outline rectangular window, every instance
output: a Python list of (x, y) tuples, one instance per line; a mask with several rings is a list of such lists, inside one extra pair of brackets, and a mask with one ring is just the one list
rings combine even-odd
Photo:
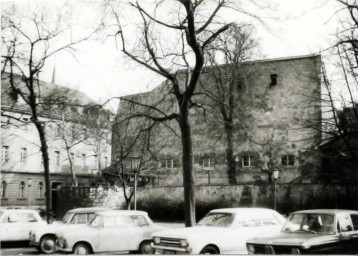
[(82, 154), (81, 161), (81, 165), (83, 169), (86, 165), (86, 154)]
[(351, 217), (353, 225), (354, 230), (357, 231), (358, 229), (358, 215), (356, 215), (352, 214)]
[(281, 159), (281, 164), (284, 166), (294, 166), (294, 155), (283, 155)]
[(2, 146), (2, 156), (1, 161), (3, 162), (7, 162), (9, 159), (9, 146)]
[(61, 162), (60, 155), (60, 151), (56, 151), (54, 152), (55, 154), (55, 166), (60, 166), (60, 160)]
[(166, 159), (165, 164), (166, 162), (166, 168), (170, 169), (173, 168), (173, 159)]
[(277, 74), (272, 74), (270, 75), (271, 81), (270, 86), (272, 86), (277, 84)]
[(208, 157), (204, 157), (206, 158), (203, 158), (203, 167), (205, 168), (209, 168), (214, 167), (215, 163), (213, 158)]
[(252, 166), (252, 163), (253, 157), (249, 156), (243, 156), (242, 159), (242, 166), (244, 167), (248, 167)]
[(27, 159), (27, 148), (21, 148), (20, 162), (23, 163), (25, 163)]

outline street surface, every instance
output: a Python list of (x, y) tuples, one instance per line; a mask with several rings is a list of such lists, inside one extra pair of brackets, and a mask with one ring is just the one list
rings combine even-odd
[[(8, 243), (4, 244), (1, 244), (0, 255), (38, 255), (40, 254), (38, 250), (37, 249), (33, 247), (29, 247), (28, 243)], [(179, 228), (184, 227), (184, 223), (171, 223), (155, 222), (156, 224), (169, 228)]]

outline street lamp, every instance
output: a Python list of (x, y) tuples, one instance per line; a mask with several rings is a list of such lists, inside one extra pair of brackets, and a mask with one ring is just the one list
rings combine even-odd
[(276, 192), (277, 194), (276, 181), (278, 180), (279, 176), (279, 170), (277, 169), (275, 169), (274, 168), (272, 177), (274, 181), (274, 210), (276, 210), (276, 204), (277, 206), (276, 200), (277, 202), (276, 196), (277, 198)]
[(140, 158), (139, 156), (134, 156), (130, 157), (131, 168), (134, 174), (134, 210), (136, 210), (136, 194), (137, 178), (137, 174), (139, 170)]
[(30, 189), (32, 185), (32, 178), (28, 178), (27, 181), (28, 190), (27, 188), (28, 194), (28, 208), (30, 208)]

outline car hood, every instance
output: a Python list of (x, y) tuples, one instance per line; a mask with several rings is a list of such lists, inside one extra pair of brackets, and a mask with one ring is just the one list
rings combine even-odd
[(218, 227), (198, 226), (194, 226), (196, 227), (192, 227), (175, 229), (166, 230), (158, 232), (153, 233), (152, 236), (155, 237), (175, 238), (182, 239), (188, 239), (192, 237), (201, 236), (206, 235), (206, 236), (213, 233), (217, 235), (219, 233), (227, 231), (228, 228)]
[(334, 235), (324, 234), (318, 234), (320, 233), (315, 234), (306, 232), (295, 233), (291, 233), (281, 232), (280, 234), (263, 238), (256, 238), (250, 239), (246, 242), (249, 243), (259, 244), (272, 245), (280, 245), (299, 246), (308, 247), (315, 244), (320, 244), (323, 242), (334, 239)]

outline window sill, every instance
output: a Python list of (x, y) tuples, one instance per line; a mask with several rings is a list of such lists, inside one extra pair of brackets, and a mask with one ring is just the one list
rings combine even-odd
[(36, 200), (44, 200), (46, 198), (36, 198)]
[(22, 201), (26, 201), (28, 199), (26, 198), (17, 198), (17, 200)]

